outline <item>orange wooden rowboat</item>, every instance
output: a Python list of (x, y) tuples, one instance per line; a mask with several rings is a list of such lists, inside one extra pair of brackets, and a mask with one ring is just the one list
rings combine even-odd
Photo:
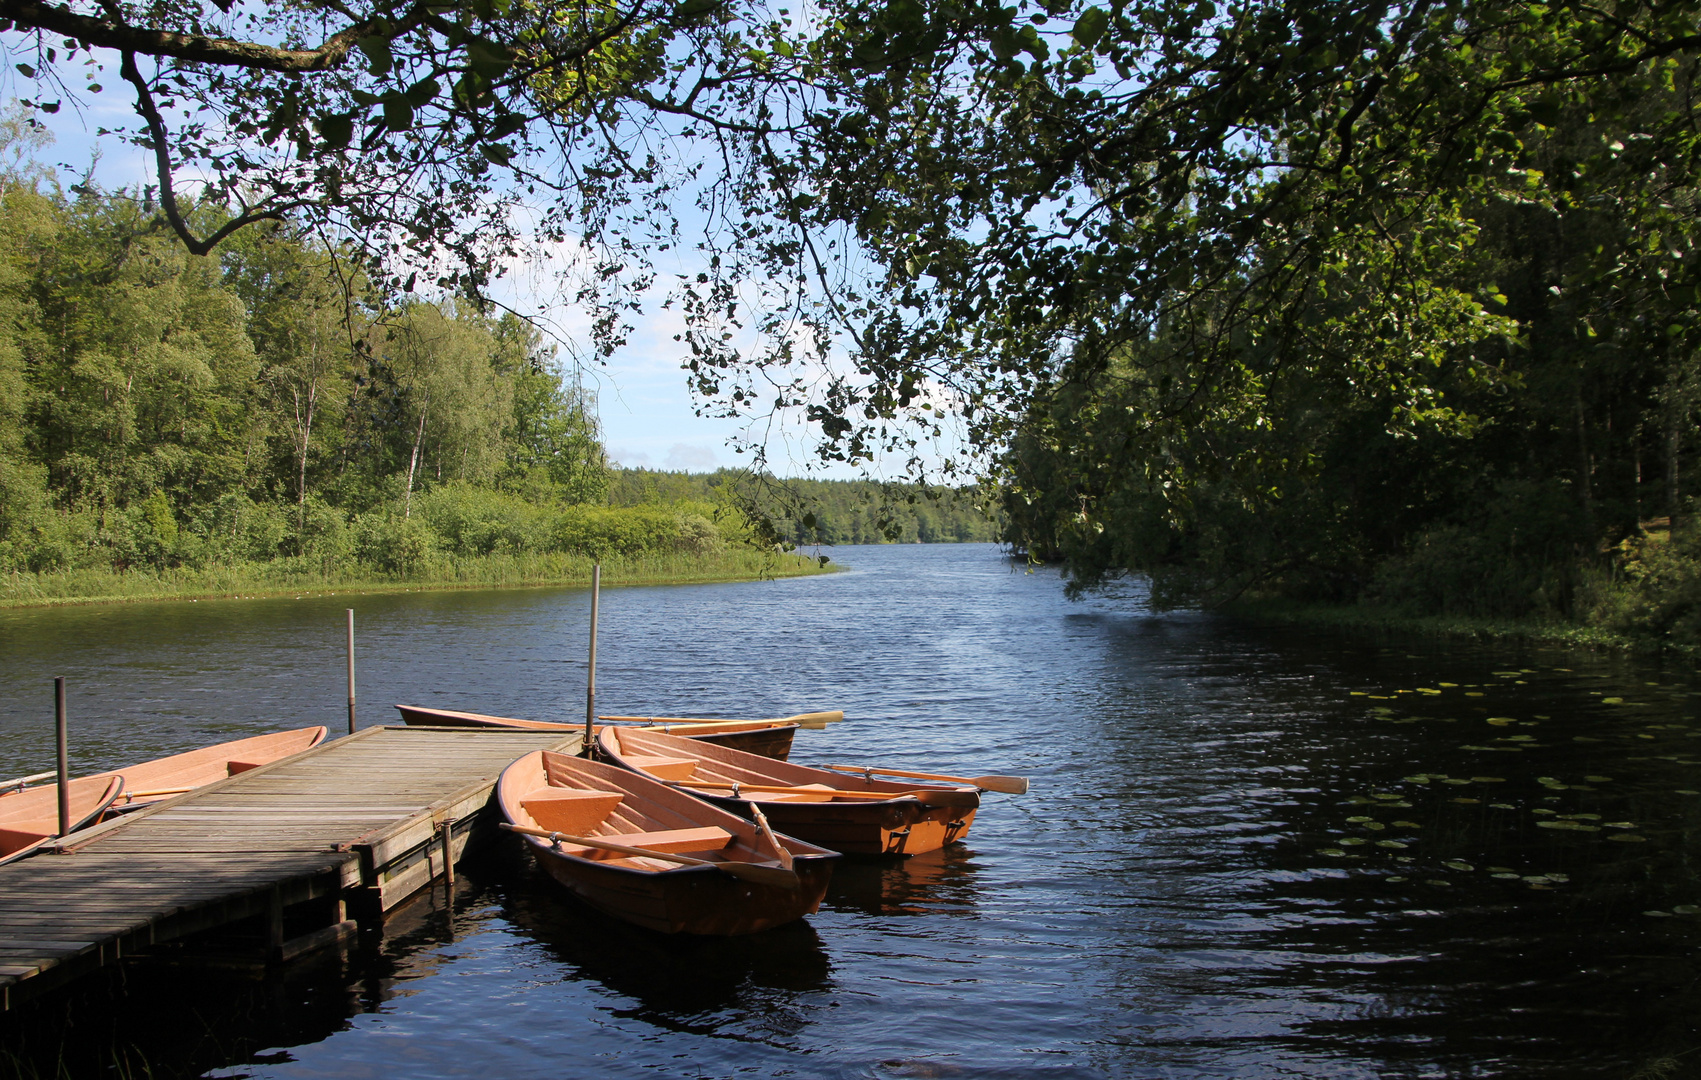
[(178, 795), (300, 752), (319, 744), (328, 733), (325, 726), (312, 726), (230, 741), (96, 775), (125, 777), (125, 789), (112, 806), (113, 811), (127, 811)]
[[(25, 856), (58, 835), (58, 786), (49, 784), (0, 797), (0, 864)], [(125, 782), (123, 776), (101, 775), (72, 780), (69, 784), (71, 832), (95, 822), (124, 790)]]
[[(778, 721), (749, 721), (735, 724), (722, 722), (697, 724), (679, 723), (665, 725), (661, 730), (702, 741), (732, 748), (778, 760), (785, 760), (789, 755), (798, 724)], [(405, 722), (411, 726), (499, 727), (566, 731), (583, 730), (583, 725), (518, 719), (452, 710), (396, 705)]]
[[(630, 849), (644, 849), (700, 863), (691, 865), (521, 833), (542, 868), (585, 902), (609, 915), (664, 934), (743, 935), (786, 923), (818, 910), (837, 853), (786, 836), (775, 837), (790, 860), (780, 858), (766, 836), (747, 820), (706, 804), (657, 781), (621, 768), (547, 751), (536, 751), (517, 760), (504, 771), (497, 785), (497, 800), (508, 823), (524, 830), (603, 841)], [(756, 882), (716, 869), (716, 862), (768, 867), (781, 877), (789, 860), (796, 888)]]
[[(608, 760), (651, 778), (676, 785), (713, 804), (743, 815), (759, 805), (776, 830), (846, 854), (912, 855), (934, 850), (965, 838), (979, 803), (977, 789), (863, 777), (783, 762), (644, 729), (607, 727), (599, 733), (597, 749)], [(781, 790), (743, 792), (742, 785)], [(737, 795), (728, 788), (734, 781), (742, 786)], [(927, 805), (936, 797), (943, 805)], [(693, 779), (709, 786), (693, 786)]]

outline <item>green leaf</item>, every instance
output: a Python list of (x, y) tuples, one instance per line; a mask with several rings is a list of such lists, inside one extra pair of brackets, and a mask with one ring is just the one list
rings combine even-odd
[(393, 56), (389, 39), (381, 36), (364, 36), (356, 39), (356, 45), (367, 58), (370, 72), (378, 76), (387, 75), (393, 66)]
[(468, 41), (467, 48), (468, 63), (471, 70), (488, 79), (499, 79), (513, 64), (514, 56), (506, 47), (487, 39), (474, 37)]
[(1105, 11), (1096, 7), (1090, 7), (1077, 18), (1071, 34), (1072, 38), (1083, 48), (1091, 49), (1100, 40), (1108, 26), (1109, 16)]
[(441, 90), (440, 84), (434, 79), (427, 78), (416, 83), (409, 87), (405, 94), (406, 99), (414, 108), (419, 108), (429, 103)]
[(351, 115), (343, 113), (321, 116), (313, 123), (327, 149), (339, 150), (347, 147), (352, 139), (353, 129), (353, 119)]
[(27, 78), (34, 78), (36, 75), (36, 69), (29, 65), (22, 63), (15, 64), (15, 68)]
[(404, 95), (394, 90), (385, 94), (382, 99), (383, 112), (386, 125), (393, 131), (403, 131), (412, 127), (413, 119), (413, 108)]

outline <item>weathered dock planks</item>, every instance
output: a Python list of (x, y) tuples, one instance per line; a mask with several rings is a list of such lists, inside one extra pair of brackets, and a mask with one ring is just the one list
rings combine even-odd
[[(45, 853), (0, 868), (0, 1012), (93, 969), (189, 934), (259, 917), (273, 958), (282, 960), (347, 936), (357, 919), (373, 920), (441, 875), (468, 845), (495, 833), (485, 811), (500, 771), (517, 756), (542, 748), (576, 751), (580, 736), (556, 731), (389, 727), (368, 729), (73, 835)], [(285, 939), (285, 920), (314, 923), (318, 928)]]

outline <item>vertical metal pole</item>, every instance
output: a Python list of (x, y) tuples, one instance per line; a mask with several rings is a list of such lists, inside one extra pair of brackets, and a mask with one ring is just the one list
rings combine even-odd
[(446, 818), (441, 825), (440, 837), (441, 841), (444, 865), (444, 878), (450, 901), (452, 902), (454, 893), (455, 881), (455, 874), (452, 843), (453, 818)]
[(593, 725), (595, 717), (596, 679), (596, 656), (597, 634), (600, 587), (600, 562), (593, 565), (591, 604), (586, 717), (582, 751), (589, 754), (593, 744)]
[(354, 609), (347, 609), (347, 671), (348, 693), (348, 733), (352, 735), (356, 729), (356, 696), (354, 646)]
[(68, 743), (65, 677), (55, 677), (56, 738), (57, 766), (58, 835), (62, 837), (69, 834), (71, 826), (69, 779)]

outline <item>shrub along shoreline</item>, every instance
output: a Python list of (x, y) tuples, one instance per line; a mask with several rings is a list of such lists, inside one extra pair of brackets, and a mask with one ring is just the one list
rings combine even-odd
[[(363, 566), (329, 574), (300, 558), (194, 569), (112, 571), (91, 569), (44, 573), (15, 572), (0, 578), (0, 609), (110, 603), (400, 592), (589, 586), (594, 559), (584, 554), (551, 552), (440, 558), (424, 572), (386, 574)], [(608, 587), (745, 581), (829, 573), (838, 569), (804, 556), (747, 548), (732, 548), (701, 554), (683, 552), (628, 556), (616, 555), (602, 559), (602, 583)]]

